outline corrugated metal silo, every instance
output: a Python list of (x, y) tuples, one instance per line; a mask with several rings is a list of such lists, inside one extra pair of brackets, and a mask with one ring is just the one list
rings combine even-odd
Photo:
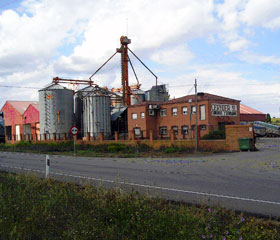
[(83, 126), (82, 122), (83, 116), (83, 93), (80, 91), (78, 91), (75, 95), (75, 118), (74, 120), (76, 124), (76, 126), (79, 130), (79, 133), (78, 137), (82, 136), (80, 134), (83, 133)]
[(84, 137), (88, 131), (92, 137), (99, 137), (100, 132), (103, 132), (104, 136), (111, 136), (111, 98), (108, 92), (104, 89), (100, 88), (96, 86), (91, 86), (80, 90), (83, 91), (83, 123)]
[(63, 133), (68, 133), (70, 129), (73, 124), (73, 114), (74, 106), (73, 95), (74, 91), (66, 88), (58, 84), (53, 84), (49, 86), (40, 90), (39, 91), (39, 99), (40, 121), (40, 133), (43, 134), (45, 133), (50, 134), (48, 137), (52, 138), (53, 133), (56, 133), (57, 138), (62, 136)]

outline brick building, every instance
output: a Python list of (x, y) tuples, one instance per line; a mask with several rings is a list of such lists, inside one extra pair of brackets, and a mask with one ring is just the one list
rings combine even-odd
[[(176, 138), (180, 139), (189, 138), (194, 138), (194, 133), (196, 121), (195, 112), (196, 112), (195, 99), (195, 95), (189, 95), (183, 97), (167, 101), (168, 102), (144, 102), (140, 104), (134, 105), (128, 107), (128, 131), (134, 131), (136, 136), (149, 137), (150, 130), (153, 130), (153, 133), (156, 138), (170, 137), (170, 130), (173, 130)], [(197, 99), (198, 115), (198, 130), (200, 137), (215, 129), (224, 128), (225, 125), (234, 124), (240, 124), (240, 101), (211, 94), (205, 93), (198, 93)]]
[(246, 123), (256, 121), (261, 121), (265, 122), (266, 120), (266, 114), (265, 114), (250, 107), (246, 106), (242, 104), (240, 104), (240, 122)]
[(5, 126), (6, 135), (9, 140), (23, 140), (25, 134), (35, 134), (36, 130), (39, 126), (39, 117), (38, 102), (34, 101), (6, 101), (1, 110), (4, 114)]

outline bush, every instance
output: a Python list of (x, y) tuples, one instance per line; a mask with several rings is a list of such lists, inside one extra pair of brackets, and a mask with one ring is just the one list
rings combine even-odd
[(163, 151), (166, 153), (172, 153), (176, 152), (176, 149), (174, 147), (171, 147), (167, 148)]
[(202, 140), (209, 140), (220, 139), (224, 139), (226, 138), (225, 134), (225, 130), (214, 130), (200, 138)]
[(113, 152), (113, 153), (117, 152), (121, 152), (125, 150), (126, 148), (126, 146), (122, 144), (113, 143), (109, 143), (111, 144), (108, 144), (107, 149), (108, 152)]

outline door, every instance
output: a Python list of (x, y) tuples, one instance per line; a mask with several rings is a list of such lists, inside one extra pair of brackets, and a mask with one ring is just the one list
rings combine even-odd
[(16, 140), (19, 141), (21, 140), (20, 131), (20, 125), (16, 125)]

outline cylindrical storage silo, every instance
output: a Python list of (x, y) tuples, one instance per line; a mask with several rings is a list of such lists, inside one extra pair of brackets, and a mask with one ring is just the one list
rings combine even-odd
[(140, 103), (144, 101), (145, 101), (145, 92), (139, 89), (135, 90), (133, 90), (132, 93), (134, 94), (131, 94), (131, 105), (139, 104)]
[(101, 132), (102, 132), (105, 137), (111, 136), (111, 98), (107, 91), (103, 89), (96, 87), (88, 87), (80, 91), (83, 91), (83, 121), (84, 137), (89, 131), (91, 137), (99, 137)]
[(64, 133), (68, 134), (70, 129), (73, 124), (73, 116), (74, 106), (73, 97), (74, 91), (66, 88), (58, 84), (54, 84), (40, 90), (39, 91), (39, 99), (40, 121), (40, 134), (46, 134), (47, 138), (53, 139), (55, 133), (56, 139), (62, 139)]
[(75, 118), (74, 117), (74, 122), (79, 130), (79, 132), (78, 137), (80, 138), (83, 134), (83, 126), (82, 122), (83, 116), (83, 96), (82, 92), (78, 91), (75, 95), (75, 104), (74, 108), (75, 108), (74, 114)]

